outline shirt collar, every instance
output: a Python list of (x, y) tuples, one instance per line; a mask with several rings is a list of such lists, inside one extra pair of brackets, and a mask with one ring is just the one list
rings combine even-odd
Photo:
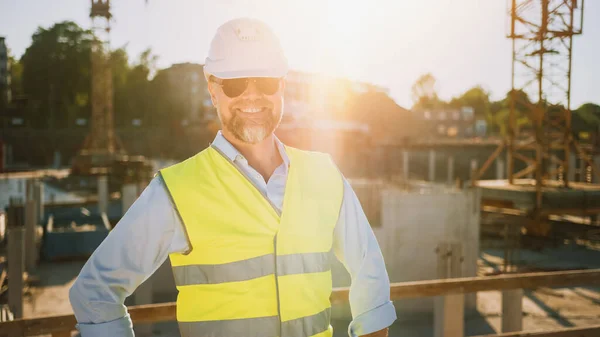
[[(229, 160), (234, 161), (239, 157), (243, 158), (242, 154), (223, 136), (221, 131), (219, 130), (216, 136), (211, 145), (215, 147), (226, 156)], [(285, 164), (286, 171), (290, 164), (290, 161), (285, 150), (284, 144), (274, 135), (275, 142), (283, 161)]]

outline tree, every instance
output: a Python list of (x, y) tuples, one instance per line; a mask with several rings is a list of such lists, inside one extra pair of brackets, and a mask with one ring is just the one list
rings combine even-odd
[(30, 100), (31, 106), (29, 119), (34, 127), (65, 127), (73, 125), (73, 119), (78, 115), (89, 115), (90, 107), (89, 103), (90, 83), (90, 55), (92, 35), (89, 30), (84, 30), (75, 23), (70, 21), (65, 21), (56, 24), (48, 29), (39, 27), (32, 37), (32, 43), (26, 50), (21, 60), (23, 67), (22, 83), (24, 92)]
[(436, 79), (432, 74), (428, 73), (421, 76), (416, 80), (411, 89), (411, 97), (413, 101), (413, 109), (418, 110), (433, 109), (438, 108), (444, 105), (444, 104), (438, 97), (436, 89)]
[(23, 73), (23, 67), (22, 63), (17, 60), (12, 56), (9, 56), (9, 61), (11, 69), (11, 90), (13, 99), (16, 97), (23, 95), (22, 79)]
[(409, 111), (401, 107), (390, 97), (386, 93), (374, 91), (353, 96), (348, 103), (346, 115), (349, 120), (369, 125), (370, 130), (377, 142), (395, 143), (399, 143), (403, 142), (405, 138), (415, 136), (418, 132), (415, 119)]
[(511, 103), (514, 99), (514, 106), (516, 114), (516, 127), (520, 128), (532, 125), (528, 113), (532, 109), (532, 104), (527, 94), (522, 90), (510, 90), (502, 100), (491, 102), (490, 103), (491, 122), (490, 127), (491, 130), (504, 136), (508, 134), (510, 120), (509, 119), (510, 115)]
[[(143, 120), (143, 124), (148, 123), (151, 108), (155, 101), (159, 98), (151, 93), (151, 83), (149, 77), (150, 73), (154, 70), (157, 57), (152, 54), (150, 49), (145, 50), (134, 64), (130, 65), (128, 56), (124, 46), (116, 50), (111, 53), (111, 64), (113, 76), (114, 102), (115, 120), (116, 126), (131, 126), (132, 120), (137, 119)], [(155, 95), (164, 95), (164, 93), (156, 92)]]
[(466, 107), (473, 107), (475, 116), (480, 118), (483, 117), (487, 119), (490, 115), (491, 109), (489, 97), (489, 93), (480, 86), (476, 86), (464, 92), (461, 96), (453, 98), (450, 102), (449, 105), (455, 108)]
[(585, 103), (576, 110), (572, 111), (572, 128), (575, 133), (582, 131), (599, 131), (600, 125), (600, 105), (592, 103)]

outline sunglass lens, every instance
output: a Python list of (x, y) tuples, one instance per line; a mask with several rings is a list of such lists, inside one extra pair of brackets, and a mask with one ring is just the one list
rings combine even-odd
[(264, 94), (271, 95), (275, 94), (279, 88), (280, 79), (276, 78), (259, 78), (256, 83), (260, 91), (262, 91)]
[(243, 78), (238, 78), (236, 79), (226, 79), (222, 81), (222, 87), (223, 91), (227, 96), (231, 98), (236, 97), (242, 94), (246, 90), (247, 86), (247, 79)]

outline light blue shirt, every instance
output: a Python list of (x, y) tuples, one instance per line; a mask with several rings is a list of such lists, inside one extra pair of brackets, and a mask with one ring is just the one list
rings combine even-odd
[[(184, 233), (184, 229), (167, 193), (162, 178), (153, 179), (147, 187), (85, 264), (70, 290), (69, 297), (78, 323), (77, 327), (83, 337), (129, 337), (134, 336), (131, 320), (123, 301), (162, 265), (170, 253), (181, 253), (187, 251), (189, 246)], [(349, 183), (344, 178), (344, 191), (341, 211), (334, 232), (333, 249), (337, 258), (349, 272), (351, 279), (349, 300), (353, 319), (348, 328), (349, 335), (355, 337), (380, 330), (391, 325), (396, 319), (395, 309), (390, 299), (390, 288), (389, 279), (378, 243), (359, 202)], [(273, 173), (267, 181), (259, 174), (223, 135), (219, 132), (212, 144), (240, 168), (275, 206), (281, 210), (289, 164), (289, 159), (281, 142), (275, 139), (283, 162)]]

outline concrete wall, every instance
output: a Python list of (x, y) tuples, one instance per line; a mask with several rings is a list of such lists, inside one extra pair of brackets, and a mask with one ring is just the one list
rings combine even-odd
[[(476, 276), (479, 247), (479, 225), (480, 193), (479, 189), (458, 190), (433, 187), (433, 185), (422, 184), (409, 190), (391, 186), (382, 186), (381, 211), (381, 225), (373, 228), (384, 257), (391, 282), (402, 282), (437, 279), (437, 256), (435, 250), (440, 242), (459, 242), (463, 244), (464, 261), (462, 267), (462, 276)], [(420, 298), (395, 302), (399, 315), (433, 313), (433, 298)], [(336, 263), (334, 270), (334, 287), (350, 285), (350, 278), (341, 264)], [(334, 317), (349, 317), (349, 308), (343, 306), (334, 310)], [(476, 309), (476, 304), (474, 294), (466, 297), (466, 309)], [(363, 187), (353, 186), (360, 200)]]
[[(18, 198), (25, 202), (26, 196), (26, 183), (29, 177), (15, 175), (15, 176), (4, 175), (0, 177), (0, 209), (3, 210), (9, 205), (10, 198)], [(44, 194), (43, 200), (47, 203), (74, 202), (80, 202), (84, 201), (84, 198), (74, 193), (59, 189), (51, 185), (45, 184), (42, 182), (44, 186), (43, 190)]]
[(4, 210), (9, 204), (9, 200), (12, 198), (19, 198), (24, 202), (26, 198), (26, 178), (8, 178), (2, 177), (4, 178), (0, 178), (0, 209)]

